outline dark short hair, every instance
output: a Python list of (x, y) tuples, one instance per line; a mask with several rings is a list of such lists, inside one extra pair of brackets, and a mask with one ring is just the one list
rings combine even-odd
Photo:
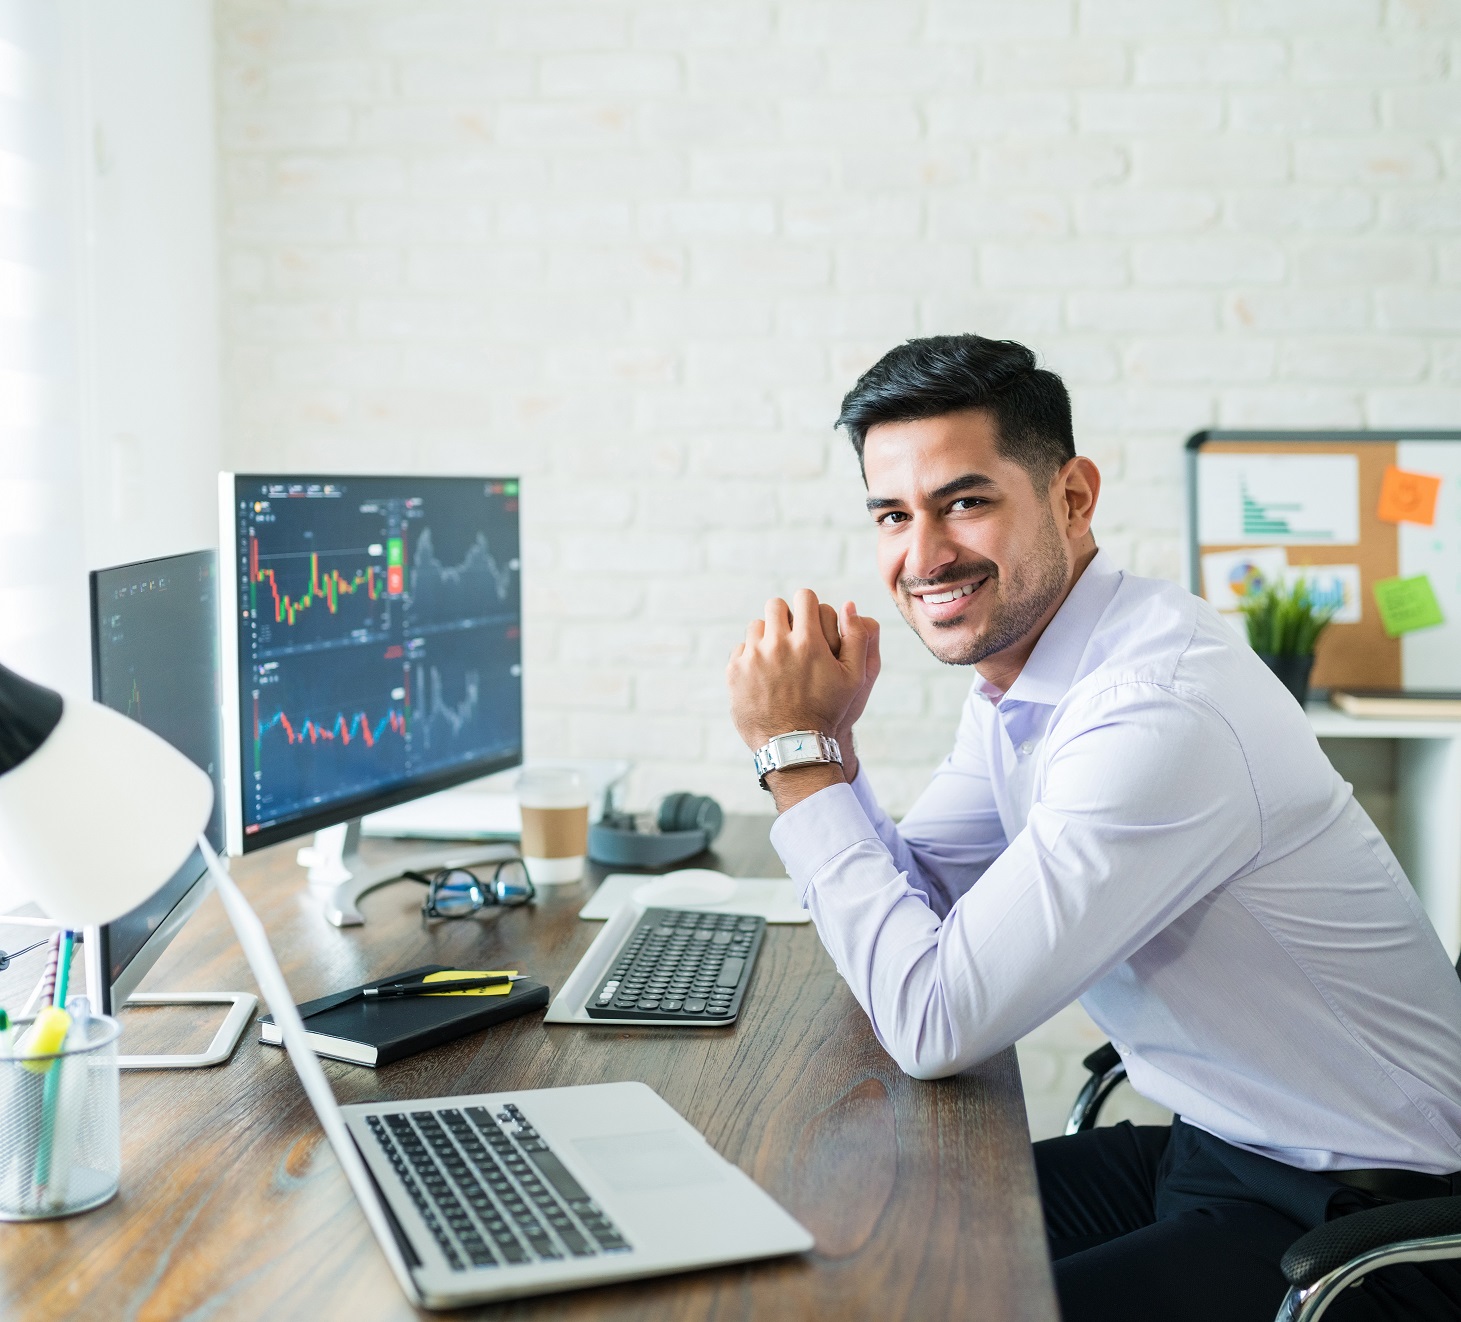
[(1058, 374), (1038, 367), (1035, 353), (1020, 343), (967, 334), (911, 339), (886, 354), (860, 377), (853, 389), (844, 396), (836, 426), (845, 428), (865, 474), (864, 447), (868, 429), (881, 423), (914, 421), (972, 409), (986, 409), (994, 420), (999, 454), (1025, 468), (1037, 486), (1048, 483), (1058, 469), (1075, 455), (1070, 397)]

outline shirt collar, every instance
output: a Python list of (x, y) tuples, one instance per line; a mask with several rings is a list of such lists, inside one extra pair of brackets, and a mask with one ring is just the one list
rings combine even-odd
[(1110, 603), (1121, 581), (1122, 575), (1103, 550), (1098, 550), (1038, 639), (1029, 658), (1003, 700), (1054, 706), (1065, 696), (1075, 679), (1078, 666), (1098, 622)]

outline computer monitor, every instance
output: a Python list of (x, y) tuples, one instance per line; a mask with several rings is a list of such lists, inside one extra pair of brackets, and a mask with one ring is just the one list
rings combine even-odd
[[(90, 577), (94, 698), (156, 732), (208, 773), (214, 784), (215, 806), (204, 831), (211, 845), (220, 849), (224, 835), (223, 813), (217, 556), (209, 550), (94, 571)], [(163, 1066), (216, 1063), (228, 1056), (247, 1022), (255, 998), (232, 993), (137, 996), (135, 989), (211, 888), (201, 851), (196, 850), (148, 901), (111, 923), (89, 930), (84, 943), (90, 993), (103, 1013), (114, 1013), (127, 1004), (228, 1003), (235, 1007), (209, 1051), (200, 1056), (123, 1057), (124, 1063)]]
[(371, 869), (354, 852), (359, 817), (518, 764), (522, 761), (521, 620), (518, 478), (222, 474), (220, 485), (224, 674), (226, 833), (229, 852), (242, 853), (312, 831), (348, 825), (332, 874), (324, 863), (311, 874), (341, 887), (325, 907), (334, 922), (362, 921), (354, 902), (363, 891), (410, 869), (463, 860), (442, 849)]

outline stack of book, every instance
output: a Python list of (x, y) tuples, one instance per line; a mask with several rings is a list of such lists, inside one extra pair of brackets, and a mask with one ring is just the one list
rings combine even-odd
[(1438, 719), (1461, 718), (1461, 693), (1434, 691), (1333, 690), (1330, 694), (1330, 701), (1333, 706), (1351, 716), (1375, 719)]

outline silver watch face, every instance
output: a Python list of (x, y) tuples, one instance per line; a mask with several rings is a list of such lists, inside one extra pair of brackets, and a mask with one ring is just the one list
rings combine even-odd
[(772, 740), (778, 765), (784, 767), (810, 761), (824, 760), (818, 737), (814, 732), (795, 732), (779, 736)]

